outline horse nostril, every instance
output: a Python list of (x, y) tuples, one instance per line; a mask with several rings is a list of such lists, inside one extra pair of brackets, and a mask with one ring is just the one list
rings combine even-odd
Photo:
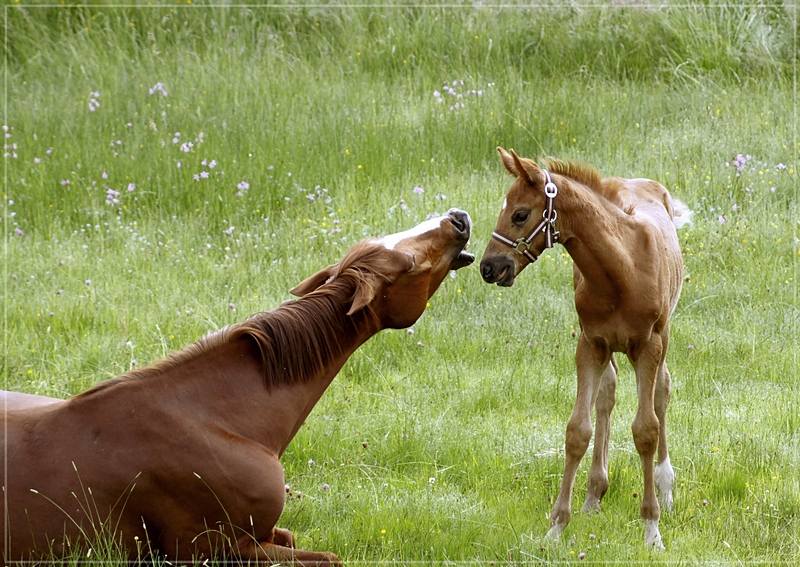
[(487, 263), (483, 263), (481, 267), (481, 274), (484, 280), (489, 281), (492, 277), (493, 273), (493, 269), (492, 266)]
[(466, 212), (456, 209), (451, 209), (448, 214), (453, 226), (458, 232), (463, 234), (468, 232), (470, 227), (470, 220), (469, 216)]

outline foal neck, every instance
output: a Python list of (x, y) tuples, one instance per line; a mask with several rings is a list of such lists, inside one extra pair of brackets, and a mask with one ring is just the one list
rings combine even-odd
[(631, 214), (597, 190), (564, 175), (553, 175), (559, 191), (555, 206), (558, 213), (558, 229), (560, 233), (560, 241), (567, 250), (584, 279), (593, 288), (602, 293), (613, 293), (625, 288), (633, 269), (630, 242), (634, 222)]

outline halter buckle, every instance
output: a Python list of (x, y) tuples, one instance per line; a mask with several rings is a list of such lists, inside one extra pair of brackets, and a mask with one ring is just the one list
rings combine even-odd
[(530, 242), (527, 242), (523, 237), (517, 239), (512, 247), (512, 249), (518, 253), (518, 254), (525, 255), (526, 251), (530, 251)]
[(551, 181), (545, 184), (544, 191), (546, 196), (552, 199), (556, 197), (558, 193), (558, 189), (556, 185)]

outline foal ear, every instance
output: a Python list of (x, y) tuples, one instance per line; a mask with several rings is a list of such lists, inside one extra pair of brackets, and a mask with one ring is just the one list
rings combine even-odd
[(538, 166), (533, 160), (525, 158), (520, 158), (512, 148), (511, 154), (514, 164), (518, 172), (517, 177), (523, 177), (532, 184), (541, 177), (541, 171)]
[(520, 176), (516, 167), (515, 162), (511, 155), (507, 151), (501, 147), (497, 147), (497, 149), (500, 154), (502, 162), (505, 167), (510, 174), (516, 177)]
[(337, 265), (331, 265), (306, 279), (289, 291), (289, 293), (298, 297), (304, 296), (320, 287), (331, 280), (334, 276)]

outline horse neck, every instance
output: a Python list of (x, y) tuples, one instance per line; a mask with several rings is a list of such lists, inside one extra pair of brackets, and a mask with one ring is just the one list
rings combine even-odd
[[(258, 372), (248, 372), (248, 386), (232, 407), (220, 407), (222, 414), (227, 414), (232, 408), (237, 415), (230, 427), (239, 434), (257, 441), (278, 456), (283, 453), (311, 411), (347, 360), (357, 348), (380, 330), (380, 326), (366, 308), (349, 317), (346, 313), (349, 304), (342, 304), (330, 297), (312, 294), (283, 305), (273, 312), (278, 317), (296, 318), (306, 314), (313, 314), (313, 320), (306, 325), (307, 340), (299, 342), (292, 347), (295, 360), (315, 358), (318, 353), (308, 346), (315, 340), (332, 341), (329, 336), (317, 337), (319, 328), (330, 326), (336, 330), (336, 348), (329, 350), (318, 367), (295, 379), (285, 378), (270, 383), (270, 373), (281, 371), (273, 367), (264, 367), (264, 361), (255, 340), (246, 336), (240, 337), (238, 341), (246, 341), (250, 350), (250, 360), (258, 363)], [(240, 404), (251, 405), (252, 412), (242, 412)]]
[(557, 227), (560, 233), (560, 241), (570, 255), (586, 282), (595, 289), (606, 292), (615, 291), (624, 287), (632, 262), (624, 237), (630, 222), (630, 216), (613, 203), (586, 185), (563, 176), (555, 176), (559, 192), (555, 202), (555, 208), (558, 213)]
[[(266, 368), (256, 340), (246, 335), (235, 335), (235, 328), (211, 336), (163, 361), (121, 377), (103, 382), (73, 399), (74, 406), (90, 412), (92, 408), (113, 407), (128, 408), (132, 412), (149, 412), (153, 420), (183, 416), (210, 424), (232, 436), (248, 439), (261, 445), (277, 456), (282, 454), (312, 409), (351, 354), (381, 328), (364, 309), (347, 320), (346, 305), (334, 312), (328, 311), (328, 318), (338, 318), (340, 324), (348, 323), (347, 333), (341, 332), (335, 355), (326, 358), (318, 368), (298, 379), (266, 384), (271, 368)], [(315, 311), (320, 298), (308, 297), (291, 302), (270, 313), (294, 316), (290, 311), (307, 310)], [(297, 344), (298, 356), (304, 356), (306, 345)], [(320, 325), (337, 324), (337, 321), (319, 320)]]

